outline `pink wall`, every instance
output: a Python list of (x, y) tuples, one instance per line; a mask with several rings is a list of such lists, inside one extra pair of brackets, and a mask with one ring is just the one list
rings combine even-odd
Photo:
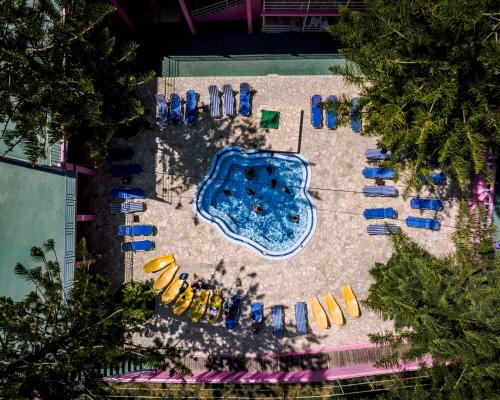
[[(206, 15), (201, 17), (193, 17), (193, 20), (200, 22), (232, 21), (246, 20), (246, 3), (242, 1), (242, 3), (224, 10)], [(252, 0), (252, 14), (253, 18), (259, 18), (260, 16), (262, 0)]]

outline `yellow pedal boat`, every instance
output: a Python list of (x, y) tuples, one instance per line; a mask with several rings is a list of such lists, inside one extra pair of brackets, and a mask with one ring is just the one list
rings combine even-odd
[(213, 324), (214, 323), (220, 318), (222, 307), (222, 299), (221, 292), (219, 289), (215, 289), (212, 294), (209, 304), (207, 312), (208, 316), (208, 322)]
[(153, 290), (157, 291), (161, 291), (162, 290), (170, 284), (175, 276), (175, 275), (179, 269), (179, 266), (174, 262), (169, 265), (159, 276), (156, 280), (153, 285)]
[(188, 286), (184, 292), (178, 297), (174, 306), (173, 307), (173, 311), (174, 315), (180, 315), (182, 314), (188, 309), (192, 302), (195, 294), (194, 289), (190, 286)]
[(143, 265), (143, 272), (147, 272), (152, 273), (157, 272), (163, 269), (172, 263), (175, 262), (175, 258), (173, 254), (174, 253), (167, 253), (169, 254), (163, 256), (152, 259)]
[(325, 312), (323, 307), (317, 297), (313, 297), (308, 300), (308, 301), (312, 311), (313, 316), (318, 326), (321, 330), (324, 330), (329, 328), (329, 323), (328, 318)]
[(210, 291), (205, 289), (201, 289), (195, 299), (191, 311), (191, 318), (192, 322), (198, 322), (203, 316), (206, 310), (208, 303), (210, 295)]
[(328, 314), (329, 314), (330, 320), (334, 323), (339, 326), (341, 326), (345, 324), (345, 319), (341, 309), (340, 308), (336, 300), (332, 294), (333, 293), (328, 293), (325, 297), (325, 302)]
[(360, 315), (360, 310), (358, 302), (356, 297), (352, 289), (349, 285), (344, 285), (343, 288), (343, 292), (345, 304), (348, 312), (350, 316), (355, 317), (359, 317)]
[(189, 273), (182, 273), (175, 278), (163, 293), (161, 300), (164, 305), (167, 305), (174, 301), (179, 294), (183, 286), (187, 285), (186, 281), (188, 277)]

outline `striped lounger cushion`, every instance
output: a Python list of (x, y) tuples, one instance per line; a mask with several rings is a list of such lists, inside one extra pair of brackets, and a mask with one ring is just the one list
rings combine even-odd
[(234, 107), (235, 101), (234, 94), (232, 88), (232, 86), (228, 84), (222, 86), (224, 98), (223, 105), (224, 103), (224, 112), (226, 115), (231, 117), (235, 115), (235, 105)]
[(397, 195), (397, 190), (395, 187), (391, 186), (367, 186), (362, 189), (363, 194), (367, 197), (396, 197)]
[(130, 202), (128, 203), (111, 203), (111, 207), (110, 205), (112, 215), (113, 214), (124, 213), (128, 213), (143, 212), (144, 210), (144, 203), (134, 202)]
[(394, 224), (374, 224), (372, 225), (368, 225), (367, 230), (368, 234), (371, 235), (389, 235), (395, 233), (397, 233), (400, 229), (400, 227)]
[(217, 86), (213, 85), (209, 86), (210, 105), (211, 117), (215, 118), (220, 117), (220, 104), (219, 91)]

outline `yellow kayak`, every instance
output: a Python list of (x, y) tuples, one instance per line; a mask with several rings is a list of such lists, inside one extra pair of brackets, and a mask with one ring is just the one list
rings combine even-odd
[(221, 314), (222, 304), (222, 298), (221, 293), (219, 289), (215, 289), (210, 299), (210, 300), (207, 312), (208, 314), (208, 321), (213, 324), (214, 323), (218, 320)]
[(179, 296), (174, 306), (173, 307), (173, 313), (176, 315), (180, 315), (182, 314), (188, 309), (192, 302), (194, 297), (195, 293), (192, 287), (188, 286), (184, 292)]
[(143, 265), (143, 272), (148, 272), (152, 273), (157, 272), (163, 269), (172, 263), (175, 262), (175, 258), (172, 252), (166, 255), (152, 259)]
[(360, 311), (358, 302), (356, 297), (352, 289), (349, 285), (344, 285), (343, 288), (343, 292), (345, 304), (347, 308), (347, 310), (350, 316), (355, 317), (359, 317), (360, 315)]
[(210, 295), (210, 290), (201, 289), (198, 294), (193, 303), (191, 314), (191, 318), (192, 322), (197, 322), (201, 319), (204, 314), (207, 307), (208, 302)]
[(321, 330), (328, 329), (329, 327), (329, 322), (326, 314), (322, 306), (317, 297), (313, 297), (309, 299), (309, 304), (311, 308), (313, 316), (318, 326)]
[(330, 317), (331, 321), (337, 325), (341, 326), (345, 324), (345, 320), (342, 311), (333, 295), (329, 292), (325, 297), (325, 302), (328, 313)]
[(153, 289), (156, 291), (160, 291), (162, 290), (170, 284), (175, 276), (179, 268), (179, 266), (174, 262), (169, 265), (159, 276), (156, 280), (153, 285)]
[(163, 293), (161, 298), (163, 305), (167, 305), (174, 301), (179, 294), (183, 286), (187, 285), (186, 281), (189, 274), (185, 273), (181, 273), (180, 275), (176, 277)]

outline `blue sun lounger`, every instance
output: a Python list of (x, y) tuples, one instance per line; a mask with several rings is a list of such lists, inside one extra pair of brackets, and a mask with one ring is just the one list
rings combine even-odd
[(365, 219), (376, 219), (391, 218), (395, 218), (396, 214), (396, 211), (392, 208), (373, 208), (369, 209), (365, 209), (363, 213)]
[(166, 100), (165, 95), (159, 93), (156, 97), (156, 119), (157, 125), (161, 128), (165, 128), (168, 124), (168, 115), (167, 104)]
[(302, 335), (307, 334), (308, 332), (307, 315), (307, 306), (305, 302), (299, 302), (295, 304), (295, 307), (296, 330), (297, 334)]
[(197, 95), (194, 90), (188, 90), (186, 93), (186, 97), (185, 114), (184, 119), (185, 123), (189, 125), (194, 123), (196, 118)]
[(320, 108), (321, 100), (321, 96), (319, 95), (314, 95), (311, 99), (311, 123), (313, 127), (317, 129), (322, 127), (322, 119), (323, 119), (321, 107)]
[(385, 179), (393, 179), (395, 176), (395, 172), (393, 169), (389, 168), (377, 168), (365, 167), (362, 172), (364, 177), (370, 179), (378, 179), (376, 178)]
[(440, 229), (440, 223), (438, 220), (434, 219), (415, 217), (407, 217), (406, 220), (406, 225), (409, 227), (425, 229), (438, 230)]
[(263, 323), (263, 304), (260, 302), (256, 302), (251, 304), (251, 311), (252, 331), (255, 335), (256, 334), (262, 329)]
[(280, 338), (283, 336), (283, 321), (284, 317), (283, 312), (283, 306), (279, 305), (277, 305), (272, 307), (272, 316), (273, 334), (275, 337)]
[(362, 189), (362, 193), (363, 193), (365, 197), (395, 197), (399, 194), (398, 193), (396, 188), (392, 186), (367, 186)]
[(225, 325), (227, 329), (233, 329), (236, 327), (240, 313), (241, 305), (241, 297), (238, 295), (233, 295), (226, 304), (226, 320)]
[(128, 213), (143, 212), (144, 210), (144, 203), (134, 202), (130, 202), (124, 203), (126, 202), (122, 203), (111, 203), (110, 207), (111, 211), (111, 214), (115, 214), (122, 213), (126, 214)]
[(362, 127), (361, 118), (360, 105), (359, 98), (353, 98), (352, 101), (351, 123), (351, 127), (354, 132), (360, 132)]
[(391, 158), (391, 152), (386, 150), (378, 149), (366, 149), (365, 151), (365, 155), (368, 160), (387, 160)]
[(227, 84), (222, 87), (224, 97), (223, 102), (224, 114), (231, 117), (234, 117), (235, 113), (235, 98), (233, 90), (231, 84)]
[(142, 189), (138, 188), (116, 188), (112, 189), (111, 194), (112, 198), (120, 199), (133, 198), (144, 198), (144, 192)]
[(438, 211), (442, 210), (443, 206), (443, 205), (442, 201), (437, 199), (423, 198), (415, 198), (411, 199), (410, 204), (411, 208), (415, 209), (430, 210)]
[(138, 164), (131, 164), (127, 165), (114, 165), (110, 167), (110, 173), (111, 173), (113, 177), (118, 177), (125, 176), (136, 175), (142, 172), (142, 166)]
[(216, 118), (220, 117), (221, 116), (220, 109), (220, 100), (218, 87), (214, 85), (210, 85), (212, 86), (209, 86), (210, 108), (210, 113), (211, 117)]
[[(328, 110), (327, 108), (326, 115), (326, 122), (327, 128), (331, 130), (335, 128), (336, 122), (336, 111), (334, 110)], [(327, 98), (327, 102), (334, 104), (336, 100), (336, 96), (332, 95)]]
[(149, 240), (144, 240), (140, 241), (136, 241), (126, 242), (121, 243), (121, 248), (122, 252), (133, 251), (149, 251), (154, 249), (155, 245), (153, 241)]
[[(429, 176), (431, 180), (434, 185), (444, 185), (446, 182), (446, 176), (444, 173), (440, 172), (438, 173), (433, 173)], [(430, 184), (425, 176), (420, 176), (421, 182), (425, 185)]]
[(243, 116), (249, 116), (251, 111), (250, 106), (251, 95), (250, 91), (250, 87), (248, 83), (241, 83), (240, 85), (239, 106), (239, 113)]
[(149, 236), (154, 234), (154, 227), (151, 225), (122, 225), (117, 228), (117, 231), (118, 235), (123, 236), (129, 235), (132, 236)]
[(170, 97), (170, 118), (173, 125), (177, 125), (181, 119), (182, 109), (181, 103), (181, 99), (179, 95), (175, 93), (172, 93)]
[(394, 234), (400, 231), (400, 227), (394, 224), (372, 224), (367, 226), (367, 233), (370, 235), (389, 235)]

